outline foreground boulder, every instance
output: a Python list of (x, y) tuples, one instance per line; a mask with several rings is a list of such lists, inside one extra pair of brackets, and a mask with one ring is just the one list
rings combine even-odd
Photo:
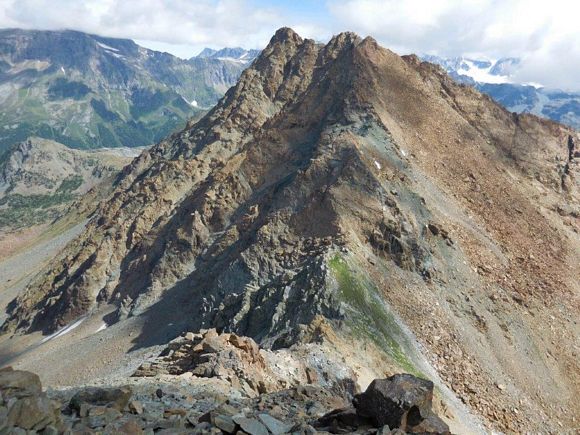
[(413, 433), (449, 433), (449, 427), (432, 411), (433, 383), (409, 374), (398, 374), (386, 379), (378, 379), (373, 381), (364, 393), (357, 395), (353, 402), (358, 416), (369, 419), (375, 427), (389, 426), (391, 428), (398, 428)]
[(87, 387), (74, 395), (69, 404), (70, 409), (82, 413), (83, 407), (100, 406), (110, 408), (119, 411), (123, 411), (128, 404), (132, 394), (132, 390), (128, 387), (116, 388), (109, 388)]
[(353, 400), (353, 406), (332, 411), (317, 420), (316, 427), (331, 433), (345, 433), (365, 431), (377, 432), (381, 434), (397, 433), (428, 434), (449, 434), (449, 427), (432, 411), (433, 383), (409, 374), (398, 374), (386, 379), (377, 379), (372, 382), (364, 393), (357, 395)]
[[(0, 369), (0, 434), (24, 434), (29, 433), (56, 434), (60, 433), (149, 434), (157, 433), (172, 434), (179, 433), (261, 435), (312, 434), (319, 432), (382, 434), (449, 434), (449, 427), (432, 412), (433, 383), (410, 375), (396, 375), (390, 378), (373, 381), (365, 392), (356, 396), (351, 403), (347, 392), (328, 385), (303, 385), (243, 398), (239, 391), (225, 390), (225, 395), (215, 390), (216, 383), (203, 377), (193, 377), (186, 383), (179, 377), (169, 384), (172, 374), (163, 380), (143, 380), (130, 387), (105, 388), (83, 387), (74, 391), (53, 391), (60, 403), (69, 403), (63, 408), (44, 393), (38, 376), (29, 372)], [(236, 346), (245, 346), (241, 337), (235, 337)], [(250, 341), (248, 352), (255, 353)]]
[(203, 330), (199, 333), (186, 333), (185, 336), (172, 341), (157, 359), (142, 364), (132, 376), (139, 377), (148, 377), (163, 374), (179, 375), (188, 372), (196, 376), (208, 378), (216, 377), (230, 380), (234, 386), (239, 386), (247, 393), (251, 394), (262, 393), (279, 389), (276, 385), (276, 376), (269, 370), (257, 344), (253, 339), (228, 333), (219, 334), (215, 329)]
[(24, 431), (29, 431), (51, 433), (57, 433), (61, 426), (61, 422), (59, 405), (49, 399), (42, 389), (39, 377), (35, 374), (27, 371), (14, 370), (10, 367), (0, 370), (0, 433), (20, 433)]

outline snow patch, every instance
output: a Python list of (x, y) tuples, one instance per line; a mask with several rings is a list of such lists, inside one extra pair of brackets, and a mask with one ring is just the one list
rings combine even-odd
[(476, 65), (472, 60), (464, 59), (461, 68), (457, 72), (458, 74), (467, 76), (473, 79), (478, 82), (494, 84), (509, 83), (509, 78), (505, 76), (491, 74), (490, 71), (496, 63), (491, 61), (489, 67), (481, 67)]
[(248, 62), (249, 61), (242, 58), (245, 56), (243, 56), (239, 58), (227, 57), (217, 57), (218, 60), (234, 62), (234, 63), (247, 64)]
[(541, 89), (545, 87), (541, 83), (535, 82), (526, 82), (522, 84), (525, 86), (530, 86), (535, 88), (536, 89)]
[(67, 334), (79, 326), (86, 318), (84, 317), (75, 322), (71, 324), (70, 324), (58, 331), (41, 340), (41, 344), (56, 338), (63, 336)]
[(106, 329), (108, 326), (104, 321), (101, 326), (94, 332), (97, 333)]
[(194, 107), (198, 107), (198, 102), (196, 100), (192, 100), (190, 103), (191, 106)]
[(400, 151), (403, 157), (407, 157), (407, 154), (405, 150), (401, 148)]
[(115, 48), (109, 46), (100, 42), (97, 42), (97, 45), (106, 50), (115, 52), (119, 52), (119, 50)]
[(61, 70), (63, 74), (66, 74), (66, 72), (64, 68), (64, 67), (61, 66), (60, 70)]
[(381, 166), (379, 162), (375, 160), (374, 163), (378, 170), (382, 169), (381, 168)]

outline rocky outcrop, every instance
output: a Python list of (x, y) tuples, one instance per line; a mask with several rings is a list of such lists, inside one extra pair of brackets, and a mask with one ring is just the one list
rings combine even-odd
[[(334, 390), (316, 385), (300, 385), (270, 393), (263, 392), (252, 398), (241, 398), (235, 384), (228, 395), (216, 397), (217, 391), (196, 392), (194, 396), (164, 392), (162, 388), (157, 388), (154, 394), (147, 394), (147, 388), (155, 387), (155, 383), (130, 387), (82, 387), (76, 390), (65, 406), (51, 399), (43, 392), (38, 376), (29, 372), (2, 369), (0, 373), (0, 429), (8, 433), (24, 433), (28, 431), (45, 434), (70, 433), (129, 433), (133, 434), (172, 433), (195, 433), (271, 435), (314, 433), (327, 429), (331, 433), (363, 432), (374, 433), (378, 430), (383, 434), (392, 433), (385, 425), (377, 426), (376, 421), (390, 421), (396, 433), (449, 433), (446, 427), (430, 410), (430, 397), (424, 398), (417, 394), (417, 384), (421, 389), (426, 382), (410, 375), (398, 375), (387, 380), (376, 380), (367, 391), (356, 400), (357, 410), (347, 423), (345, 416), (349, 413), (344, 408), (349, 397)], [(378, 401), (399, 400), (386, 409), (365, 402), (370, 394)], [(54, 392), (62, 401), (70, 393), (66, 392)], [(371, 388), (378, 384), (382, 385), (378, 393)], [(432, 383), (424, 393), (432, 395)], [(244, 337), (238, 337), (242, 342), (249, 343)], [(403, 376), (405, 383), (396, 381)], [(418, 415), (414, 407), (422, 409)], [(401, 411), (406, 414), (400, 419)], [(189, 383), (195, 388), (195, 381)]]
[[(355, 373), (344, 368), (339, 373), (323, 372), (307, 363), (307, 353), (290, 353), (283, 351), (271, 351), (260, 348), (253, 339), (230, 333), (218, 333), (214, 328), (196, 333), (189, 332), (169, 343), (159, 356), (141, 364), (133, 375), (135, 377), (155, 377), (163, 375), (181, 376), (185, 374), (200, 378), (213, 378), (223, 380), (250, 397), (265, 393), (269, 393), (304, 384), (318, 384), (320, 379), (324, 379), (324, 386), (345, 394), (354, 394), (357, 390)], [(302, 336), (301, 340), (305, 343), (314, 342), (313, 337)], [(321, 364), (322, 357), (320, 353), (317, 358)]]
[(42, 390), (39, 377), (35, 374), (26, 371), (14, 370), (10, 367), (0, 369), (0, 431), (7, 433), (27, 433), (26, 430), (35, 433), (56, 434), (63, 429), (60, 412), (60, 404), (52, 401)]
[(269, 368), (256, 343), (250, 338), (237, 336), (236, 334), (218, 334), (214, 328), (197, 334), (187, 332), (183, 338), (172, 341), (156, 360), (142, 364), (132, 376), (156, 376), (162, 374), (180, 375), (188, 372), (196, 376), (209, 378), (214, 377), (222, 378), (248, 393), (262, 393), (277, 390), (274, 381), (276, 377)]

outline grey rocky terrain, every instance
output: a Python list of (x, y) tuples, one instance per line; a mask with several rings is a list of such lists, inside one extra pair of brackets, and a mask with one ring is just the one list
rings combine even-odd
[[(433, 411), (433, 383), (410, 375), (398, 375), (372, 382), (364, 393), (360, 393), (352, 379), (334, 377), (332, 373), (326, 373), (327, 381), (319, 381), (315, 376), (316, 371), (310, 368), (303, 383), (287, 378), (279, 378), (277, 383), (264, 383), (264, 376), (275, 368), (262, 359), (257, 344), (251, 339), (230, 334), (220, 336), (214, 329), (200, 334), (187, 333), (184, 338), (171, 344), (162, 355), (181, 367), (179, 376), (159, 378), (158, 372), (154, 381), (139, 381), (120, 386), (95, 386), (43, 392), (37, 374), (7, 368), (0, 370), (0, 429), (7, 433), (79, 434), (83, 433), (172, 434), (235, 434), (266, 435), (332, 433), (390, 434), (449, 433), (449, 428)], [(183, 364), (183, 357), (197, 355), (186, 368)], [(153, 374), (140, 369), (134, 376), (148, 376)], [(228, 346), (237, 350), (236, 357), (227, 351)]]

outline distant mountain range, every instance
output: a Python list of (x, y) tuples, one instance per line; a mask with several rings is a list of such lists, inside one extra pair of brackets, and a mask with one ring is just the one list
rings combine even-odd
[(472, 59), (463, 57), (445, 58), (425, 54), (422, 59), (429, 62), (437, 64), (444, 68), (449, 75), (461, 83), (468, 84), (489, 95), (495, 100), (511, 111), (519, 113), (531, 113), (557, 121), (580, 130), (580, 92), (571, 92), (553, 89), (548, 89), (537, 84), (514, 83), (511, 77), (520, 65), (520, 60), (516, 58), (503, 58), (495, 61)]
[[(75, 31), (34, 31), (14, 29), (0, 30), (0, 153), (32, 137), (37, 137), (56, 141), (73, 148), (132, 147), (150, 145), (185, 126), (187, 120), (213, 106), (237, 80), (242, 72), (261, 52), (242, 48), (204, 49), (199, 55), (186, 59), (144, 48), (130, 40), (107, 38)], [(456, 80), (469, 84), (488, 94), (511, 111), (535, 113), (580, 129), (580, 94), (511, 83), (510, 76), (519, 63), (517, 58), (504, 58), (495, 62), (465, 58), (443, 58), (424, 55), (424, 60), (439, 64)]]
[(210, 59), (226, 60), (238, 62), (244, 64), (248, 64), (252, 61), (260, 54), (261, 50), (248, 50), (238, 47), (234, 48), (224, 48), (219, 50), (215, 50), (210, 48), (206, 48), (200, 52), (198, 56), (191, 58), (193, 59), (197, 59), (201, 58)]
[(74, 148), (89, 148), (150, 145), (185, 125), (186, 121), (204, 108), (210, 108), (236, 82), (240, 74), (256, 53), (239, 49), (205, 50), (203, 55), (187, 60), (141, 47), (130, 40), (107, 38), (75, 31), (35, 31), (6, 29), (0, 31), (0, 151), (33, 136), (54, 140)]

